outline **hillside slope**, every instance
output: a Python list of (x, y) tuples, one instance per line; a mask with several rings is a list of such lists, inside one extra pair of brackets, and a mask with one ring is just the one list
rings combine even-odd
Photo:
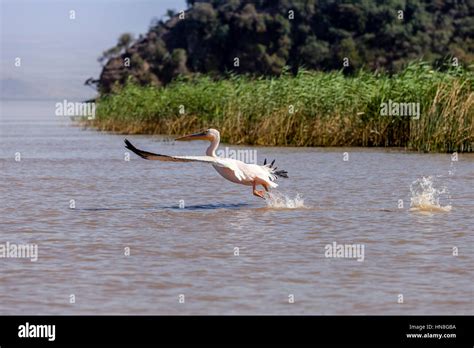
[(122, 35), (117, 46), (105, 52), (101, 60), (106, 63), (98, 80), (89, 79), (88, 83), (97, 83), (100, 93), (108, 93), (121, 86), (130, 78), (141, 85), (165, 85), (178, 75), (184, 76), (204, 73), (213, 76), (220, 76), (229, 72), (262, 75), (278, 75), (288, 66), (295, 74), (302, 65), (308, 69), (323, 70), (338, 70), (342, 68), (349, 73), (362, 67), (398, 71), (410, 61), (420, 58), (434, 63), (455, 57), (459, 64), (470, 64), (474, 59), (474, 2), (466, 0), (390, 0), (379, 3), (372, 1), (361, 1), (355, 4), (344, 1), (310, 0), (260, 0), (252, 1), (230, 0), (226, 1), (209, 0), (205, 1), (188, 1), (188, 9), (180, 13), (168, 12), (169, 20), (154, 23), (146, 34), (134, 41), (129, 34)]

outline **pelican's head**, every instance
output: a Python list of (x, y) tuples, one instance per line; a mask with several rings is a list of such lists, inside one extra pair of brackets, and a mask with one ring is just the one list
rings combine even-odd
[(218, 130), (211, 128), (207, 130), (206, 131), (192, 134), (177, 138), (176, 141), (182, 141), (201, 140), (205, 140), (212, 141), (216, 139), (220, 139), (220, 134)]

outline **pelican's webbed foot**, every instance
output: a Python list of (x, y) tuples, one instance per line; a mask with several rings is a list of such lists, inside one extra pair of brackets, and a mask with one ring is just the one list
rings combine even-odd
[(263, 199), (265, 199), (264, 194), (265, 192), (262, 190), (258, 190), (254, 189), (253, 192), (254, 195)]

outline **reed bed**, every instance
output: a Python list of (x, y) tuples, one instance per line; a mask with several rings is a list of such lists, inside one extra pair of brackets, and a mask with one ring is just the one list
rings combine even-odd
[[(392, 146), (427, 152), (472, 152), (474, 144), (474, 114), (473, 71), (458, 67), (443, 71), (433, 70), (427, 63), (420, 62), (412, 64), (396, 75), (361, 70), (352, 76), (346, 76), (341, 72), (316, 72), (302, 70), (295, 76), (286, 73), (275, 78), (255, 78), (233, 75), (217, 80), (207, 76), (199, 76), (188, 80), (181, 79), (161, 88), (138, 86), (129, 81), (118, 93), (99, 97), (96, 119), (85, 124), (102, 130), (131, 134), (161, 134), (180, 135), (211, 127), (220, 129), (223, 142), (239, 144), (291, 146)], [(390, 116), (381, 114), (381, 105), (390, 101), (400, 103), (419, 103), (421, 117), (409, 116)]]

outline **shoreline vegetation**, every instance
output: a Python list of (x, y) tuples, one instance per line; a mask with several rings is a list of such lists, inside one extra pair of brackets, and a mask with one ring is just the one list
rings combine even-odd
[[(300, 70), (295, 77), (285, 70), (279, 77), (264, 77), (254, 78), (243, 75), (231, 75), (226, 78), (217, 79), (204, 75), (179, 78), (164, 87), (140, 86), (130, 80), (114, 93), (101, 95), (97, 100), (96, 119), (83, 121), (84, 126), (126, 134), (167, 134), (180, 135), (212, 127), (220, 130), (223, 142), (235, 144), (282, 146), (334, 146), (397, 147), (426, 152), (472, 152), (474, 145), (474, 72), (461, 66), (444, 70), (434, 70), (428, 63), (414, 62), (396, 74), (360, 70), (348, 76), (341, 71), (328, 72)], [(420, 115), (415, 114), (418, 106)]]

